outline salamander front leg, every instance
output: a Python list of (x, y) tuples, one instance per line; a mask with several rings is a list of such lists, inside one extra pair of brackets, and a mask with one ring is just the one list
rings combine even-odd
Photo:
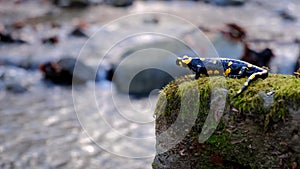
[(195, 79), (198, 79), (199, 78), (201, 74), (207, 76), (208, 76), (208, 74), (205, 67), (203, 67), (199, 65), (197, 65), (197, 68), (195, 74), (196, 72), (195, 77)]
[(200, 73), (196, 72), (195, 77), (195, 79), (199, 79), (200, 75)]

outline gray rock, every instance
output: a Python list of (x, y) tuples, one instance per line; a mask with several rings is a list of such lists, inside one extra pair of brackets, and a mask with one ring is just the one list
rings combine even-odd
[(23, 93), (27, 91), (27, 88), (26, 87), (21, 85), (22, 84), (14, 83), (13, 84), (9, 84), (6, 86), (6, 90), (7, 90), (13, 93)]
[(242, 5), (247, 1), (245, 0), (205, 0), (205, 2), (206, 2), (222, 6), (235, 5)]
[(298, 18), (289, 12), (291, 11), (285, 10), (280, 10), (279, 9), (278, 14), (283, 20), (290, 21), (296, 21), (297, 19)]
[(60, 60), (59, 59), (58, 63), (60, 66), (66, 70), (67, 70), (71, 73), (73, 73), (73, 83), (77, 83), (91, 81), (95, 79), (95, 76), (96, 74), (94, 69), (86, 65), (82, 62), (73, 58), (65, 58)]
[(44, 74), (45, 79), (47, 79), (51, 81), (56, 84), (62, 84), (66, 85), (77, 84), (81, 84), (86, 82), (95, 80), (96, 75), (96, 71), (92, 68), (84, 64), (84, 63), (73, 58), (65, 58), (61, 59), (57, 62), (48, 62), (41, 65), (40, 64), (40, 69)]
[(58, 6), (61, 7), (75, 7), (80, 8), (87, 7), (89, 4), (90, 6), (90, 4), (89, 0), (54, 0), (53, 3)]
[(119, 7), (126, 7), (132, 5), (133, 1), (134, 0), (106, 0), (107, 3), (114, 6)]
[(190, 74), (191, 72), (187, 70), (181, 69), (175, 63), (177, 56), (180, 56), (184, 54), (189, 54), (194, 57), (195, 55), (188, 47), (177, 41), (160, 41), (158, 42), (152, 43), (135, 47), (135, 48), (130, 49), (122, 55), (121, 60), (118, 64), (114, 65), (114, 73), (112, 79), (113, 82), (116, 86), (121, 92), (133, 94), (144, 95), (149, 94), (152, 90), (156, 89), (160, 89), (174, 79), (187, 74)]
[[(201, 105), (193, 103), (199, 96), (186, 98), (182, 93), (187, 93), (182, 91), (183, 88), (194, 89), (209, 82), (200, 78), (197, 84), (189, 81), (191, 79), (179, 79), (166, 87), (158, 100), (155, 112), (156, 122), (156, 149), (157, 153), (152, 164), (153, 169), (212, 168), (287, 168), (292, 164), (299, 164), (300, 150), (299, 134), (300, 106), (299, 90), (282, 92), (283, 88), (268, 93), (262, 92), (258, 94), (267, 97), (272, 98), (275, 92), (274, 102), (269, 108), (265, 109), (266, 97), (263, 103), (260, 98), (251, 103), (254, 108), (249, 111), (245, 111), (246, 104), (242, 105), (238, 103), (237, 106), (232, 106), (232, 101), (229, 96), (230, 101), (222, 99), (213, 99), (219, 96), (219, 92), (214, 96), (215, 89), (211, 90), (207, 87), (194, 92), (201, 94), (200, 98), (206, 98), (198, 101)], [(278, 76), (273, 79), (274, 84), (297, 82), (297, 80), (291, 76)], [(202, 134), (208, 128), (213, 129), (209, 138), (203, 140)], [(285, 115), (278, 118), (279, 107), (287, 110)], [(216, 108), (214, 103), (219, 104), (220, 101), (225, 103), (225, 106), (216, 106), (221, 109)], [(197, 119), (190, 123), (189, 120), (195, 113)], [(250, 92), (241, 97), (248, 98), (254, 95)], [(262, 119), (270, 119), (267, 125)], [(185, 124), (191, 124), (192, 126), (189, 130)], [(233, 84), (227, 83), (229, 90)], [(285, 97), (283, 104), (277, 104), (283, 101), (281, 97)], [(181, 137), (182, 131), (188, 131)], [(192, 109), (199, 110), (196, 114)], [(256, 92), (262, 90), (257, 87)], [(234, 111), (230, 108), (236, 107)], [(220, 117), (219, 111), (223, 113)], [(237, 79), (232, 79), (229, 81), (234, 81)], [(203, 94), (208, 92), (213, 94)], [(264, 106), (263, 110), (260, 106)], [(189, 104), (182, 104), (185, 102)]]

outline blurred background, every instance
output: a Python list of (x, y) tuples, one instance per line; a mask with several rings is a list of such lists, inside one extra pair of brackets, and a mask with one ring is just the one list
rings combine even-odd
[(98, 0), (0, 0), (0, 154), (0, 168), (101, 168), (105, 169), (116, 168), (140, 169), (150, 168), (155, 154), (155, 127), (153, 114), (158, 91), (172, 80), (190, 72), (177, 67), (175, 63), (176, 58), (187, 54), (194, 57), (225, 57), (244, 60), (259, 66), (267, 67), (271, 73), (293, 74), (299, 69), (300, 33), (299, 11), (300, 0), (212, 0), (184, 1)]

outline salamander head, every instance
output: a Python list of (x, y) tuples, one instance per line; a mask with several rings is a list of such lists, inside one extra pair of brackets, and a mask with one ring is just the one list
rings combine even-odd
[(181, 67), (189, 67), (187, 66), (192, 60), (192, 58), (186, 55), (184, 56), (183, 57), (183, 58), (178, 57), (176, 61), (176, 64)]

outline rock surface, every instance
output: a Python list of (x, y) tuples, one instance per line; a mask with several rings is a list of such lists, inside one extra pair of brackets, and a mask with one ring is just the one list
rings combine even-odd
[[(270, 75), (270, 77), (264, 80), (259, 80), (251, 85), (244, 94), (236, 98), (232, 98), (234, 91), (238, 89), (245, 79), (228, 79), (222, 82), (222, 78), (200, 78), (198, 81), (192, 80), (188, 77), (179, 79), (169, 84), (161, 93), (155, 113), (156, 117), (157, 154), (152, 165), (153, 169), (165, 169), (170, 168), (174, 169), (191, 168), (291, 168), (300, 164), (299, 142), (300, 116), (300, 80), (292, 76), (276, 75)], [(213, 86), (224, 87), (228, 86), (228, 89), (212, 90)], [(181, 138), (178, 137), (183, 131), (187, 131), (185, 135)], [(268, 92), (262, 99), (262, 92)], [(263, 104), (266, 100), (270, 101), (273, 103)], [(220, 92), (227, 94), (222, 98)], [(190, 117), (195, 117), (194, 121), (191, 121)], [(227, 103), (222, 108), (222, 102)], [(189, 123), (192, 123), (189, 129)], [(272, 97), (269, 99), (264, 97)]]
[(90, 67), (84, 64), (84, 63), (73, 58), (65, 58), (61, 59), (57, 62), (48, 62), (44, 64), (40, 65), (40, 69), (44, 74), (45, 79), (52, 81), (53, 83), (60, 84), (64, 84), (68, 85), (75, 84), (79, 84), (84, 83), (88, 81), (92, 81), (95, 80), (96, 74), (96, 72)]
[(133, 4), (133, 0), (106, 0), (107, 3), (112, 5), (116, 7), (125, 7), (129, 6)]
[(204, 1), (210, 3), (223, 6), (236, 5), (242, 5), (247, 1), (245, 0), (206, 0)]
[(114, 65), (114, 74), (112, 80), (117, 87), (121, 92), (133, 94), (137, 94), (141, 95), (148, 94), (155, 89), (160, 89), (174, 79), (186, 74), (190, 74), (191, 72), (187, 70), (182, 69), (175, 64), (176, 58), (181, 55), (191, 53), (187, 47), (180, 43), (176, 41), (159, 41), (154, 43), (138, 46), (129, 50), (122, 55), (120, 63)]

